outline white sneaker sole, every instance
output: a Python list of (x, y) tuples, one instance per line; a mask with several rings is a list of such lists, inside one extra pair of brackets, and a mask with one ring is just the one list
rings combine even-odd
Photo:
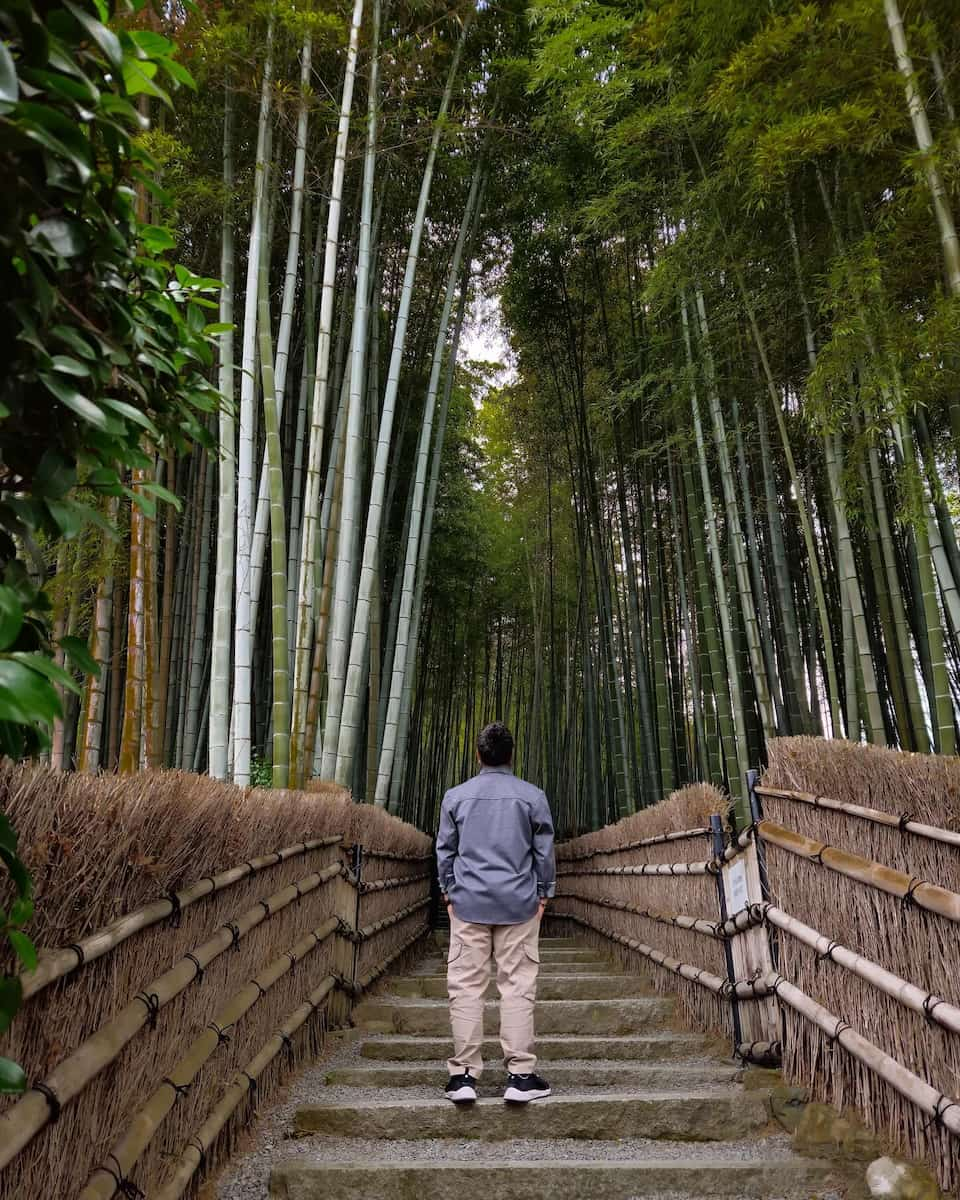
[(456, 1104), (470, 1103), (476, 1101), (477, 1097), (476, 1091), (471, 1087), (462, 1087), (455, 1091), (445, 1093), (447, 1099)]
[(549, 1088), (541, 1090), (523, 1090), (509, 1086), (505, 1091), (503, 1098), (505, 1102), (512, 1103), (526, 1103), (530, 1101), (549, 1097), (552, 1094)]

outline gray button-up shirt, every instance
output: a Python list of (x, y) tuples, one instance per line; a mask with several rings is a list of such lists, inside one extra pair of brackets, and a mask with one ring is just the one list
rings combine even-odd
[(554, 829), (548, 801), (542, 790), (516, 777), (510, 767), (483, 767), (475, 777), (445, 793), (437, 838), (437, 859), (439, 882), (460, 921), (483, 924), (518, 924), (531, 919), (536, 913), (540, 898), (553, 897), (555, 890)]

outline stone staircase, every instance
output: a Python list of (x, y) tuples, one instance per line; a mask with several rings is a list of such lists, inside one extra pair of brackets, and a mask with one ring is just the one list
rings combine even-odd
[[(449, 1044), (444, 955), (435, 942), (413, 974), (384, 982), (382, 995), (365, 1001), (355, 1010), (356, 1038), (324, 1071), (322, 1083), (307, 1100), (302, 1087), (292, 1112), (291, 1153), (273, 1164), (269, 1194), (289, 1200), (523, 1200), (548, 1196), (553, 1200), (627, 1200), (634, 1197), (837, 1197), (845, 1191), (829, 1163), (798, 1157), (771, 1116), (770, 1093), (741, 1085), (738, 1069), (714, 1043), (673, 1028), (671, 1002), (653, 994), (643, 979), (625, 973), (592, 950), (566, 939), (544, 939), (537, 1007), (538, 1055), (554, 1096), (522, 1106), (506, 1106), (500, 1098), (505, 1078), (496, 1039), (484, 1042), (485, 1069), (476, 1106), (455, 1108), (442, 1095)], [(488, 1000), (487, 1029), (496, 1031), (497, 1003)]]

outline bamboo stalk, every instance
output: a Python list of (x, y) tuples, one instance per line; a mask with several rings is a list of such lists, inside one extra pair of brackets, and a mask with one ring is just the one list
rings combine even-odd
[(796, 833), (768, 820), (759, 822), (759, 832), (764, 840), (790, 853), (813, 862), (848, 878), (914, 904), (918, 907), (960, 923), (960, 894), (930, 883), (925, 882), (895, 869)]
[(214, 876), (208, 876), (169, 895), (119, 917), (72, 946), (41, 953), (41, 959), (36, 970), (20, 975), (24, 1001), (83, 965), (107, 954), (135, 934), (188, 907), (197, 901), (224, 889), (252, 875), (296, 856), (340, 843), (340, 835), (295, 844), (227, 869)]
[(908, 819), (908, 814), (895, 814), (806, 792), (773, 788), (759, 784), (755, 789), (757, 795), (797, 802), (860, 818), (932, 840), (960, 848), (960, 833)]
[(563, 845), (557, 847), (557, 856), (558, 862), (579, 862), (596, 856), (623, 853), (641, 848), (678, 841), (710, 836), (711, 830), (707, 827), (698, 828), (667, 833), (641, 839), (618, 846), (599, 848), (568, 856), (562, 855)]
[(430, 896), (424, 898), (389, 916), (358, 930), (355, 936), (360, 941), (366, 941), (412, 915), (430, 903)]
[[(898, 1002), (951, 1032), (960, 1034), (960, 1008), (921, 988), (822, 934), (774, 905), (752, 905), (746, 912), (752, 926), (763, 920), (795, 938), (816, 951), (819, 958), (828, 958), (835, 964), (851, 972)], [(732, 919), (720, 927), (725, 933), (735, 935), (747, 927), (740, 913), (737, 920)]]
[(188, 1186), (193, 1176), (202, 1165), (208, 1150), (233, 1113), (250, 1091), (265, 1069), (282, 1050), (291, 1036), (299, 1030), (327, 998), (339, 982), (332, 975), (326, 977), (301, 1005), (290, 1014), (277, 1033), (273, 1035), (237, 1075), (224, 1091), (221, 1099), (183, 1149), (172, 1176), (156, 1195), (156, 1200), (176, 1200)]
[(718, 995), (729, 997), (734, 995), (741, 1000), (761, 999), (773, 994), (773, 984), (767, 980), (743, 980), (732, 982), (691, 964), (681, 962), (643, 943), (606, 929), (582, 917), (562, 912), (552, 912), (551, 917), (558, 920), (567, 920), (587, 927), (607, 938), (641, 954), (657, 965), (690, 982), (698, 985)]
[[(170, 1179), (155, 1195), (154, 1200), (179, 1200), (196, 1171), (201, 1168), (207, 1152), (230, 1117), (251, 1089), (251, 1081), (256, 1081), (265, 1069), (281, 1051), (287, 1042), (327, 998), (339, 982), (334, 976), (328, 976), (310, 996), (287, 1019), (278, 1031), (245, 1066), (225, 1090), (221, 1099), (198, 1130), (186, 1143)], [(356, 992), (365, 990), (417, 941), (427, 932), (425, 926), (415, 931), (392, 955), (366, 975), (355, 987)]]
[(432, 879), (432, 872), (425, 873), (411, 876), (386, 879), (359, 883), (359, 890), (362, 895), (375, 892), (391, 890), (417, 882)]
[(933, 1118), (955, 1136), (960, 1138), (960, 1102), (938, 1091), (854, 1030), (850, 1025), (813, 1000), (798, 988), (776, 973), (770, 973), (765, 981), (780, 1000), (823, 1031), (831, 1044), (838, 1044), (907, 1099)]
[[(420, 862), (432, 860), (434, 856), (433, 851), (423, 854), (415, 854), (400, 852), (393, 852), (373, 849), (363, 846), (363, 855), (365, 859), (374, 859), (410, 862)], [(345, 854), (351, 854), (355, 848), (355, 843), (344, 843), (342, 849)]]
[(667, 924), (683, 929), (702, 934), (722, 941), (726, 937), (718, 923), (680, 913), (671, 913), (645, 909), (607, 897), (590, 897), (564, 889), (557, 894), (563, 898), (629, 913), (658, 923)]
[(289, 951), (282, 954), (230, 998), (190, 1046), (133, 1119), (124, 1135), (114, 1143), (107, 1157), (113, 1165), (96, 1167), (78, 1200), (107, 1200), (115, 1195), (118, 1187), (117, 1175), (127, 1176), (153, 1138), (162, 1122), (176, 1103), (183, 1089), (190, 1087), (205, 1064), (225, 1040), (225, 1031), (235, 1026), (247, 1012), (263, 998), (272, 986), (332, 935), (337, 928), (337, 917), (332, 917), (299, 939)]
[[(211, 962), (254, 928), (282, 909), (341, 874), (340, 864), (335, 864), (287, 886), (240, 915), (230, 928), (224, 925), (210, 938), (183, 957), (165, 973), (151, 981), (109, 1021), (88, 1038), (70, 1055), (56, 1066), (43, 1082), (44, 1092), (38, 1091), (36, 1085), (0, 1117), (0, 1168), (5, 1167), (53, 1117), (54, 1112), (70, 1103), (96, 1075), (116, 1059), (131, 1040), (162, 1008), (199, 978)], [(49, 1098), (51, 1094), (57, 1099), (53, 1107)]]
[(686, 862), (669, 864), (645, 864), (633, 866), (577, 869), (563, 873), (568, 876), (614, 876), (619, 875), (652, 876), (700, 876), (716, 874), (719, 868), (714, 861), (690, 863)]

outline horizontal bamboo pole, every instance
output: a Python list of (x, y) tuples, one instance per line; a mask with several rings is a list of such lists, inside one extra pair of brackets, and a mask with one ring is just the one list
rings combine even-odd
[[(251, 1079), (255, 1081), (293, 1035), (324, 1000), (339, 982), (331, 975), (320, 986), (285, 1022), (281, 1029), (238, 1074), (194, 1136), (189, 1139), (178, 1160), (172, 1176), (154, 1196), (153, 1200), (178, 1200), (188, 1186), (193, 1176), (202, 1165), (208, 1151), (233, 1113), (248, 1093)], [(356, 991), (363, 990), (378, 978), (427, 931), (427, 926), (422, 926), (382, 964), (369, 973), (357, 986)]]
[(195, 981), (213, 960), (266, 919), (341, 874), (341, 865), (337, 863), (287, 886), (268, 898), (255, 904), (232, 923), (233, 928), (224, 925), (210, 938), (183, 957), (169, 970), (149, 983), (118, 1013), (57, 1066), (43, 1082), (41, 1092), (35, 1085), (11, 1108), (0, 1115), (0, 1168), (5, 1167), (59, 1111), (75, 1098), (94, 1077), (115, 1059), (132, 1039), (163, 1007)]
[(953, 1033), (960, 1034), (960, 1008), (919, 987), (850, 949), (828, 938), (815, 929), (773, 905), (753, 905), (747, 912), (758, 914), (760, 920), (764, 920), (813, 949), (822, 958), (827, 958), (837, 965), (849, 971), (899, 1003)]
[(668, 864), (648, 864), (602, 868), (580, 868), (564, 871), (560, 865), (559, 874), (561, 879), (565, 877), (590, 876), (695, 876), (717, 875), (719, 869), (717, 863), (713, 860), (704, 862), (692, 862)]
[[(422, 854), (414, 854), (406, 852), (392, 852), (380, 850), (373, 850), (363, 845), (362, 852), (364, 860), (369, 858), (405, 862), (423, 862), (431, 860), (434, 856), (434, 851), (430, 851)], [(345, 843), (343, 849), (345, 853), (351, 853), (355, 848), (355, 844)]]
[(905, 873), (799, 834), (768, 820), (763, 820), (758, 827), (763, 840), (788, 852), (823, 866), (830, 870), (956, 922), (960, 922), (960, 895), (934, 884), (922, 881)]
[(796, 802), (852, 816), (918, 836), (960, 848), (960, 832), (949, 830), (915, 821), (907, 813), (893, 814), (880, 810), (806, 792), (774, 788), (764, 785), (759, 785), (754, 788), (756, 795)]
[(956, 1137), (960, 1137), (960, 1102), (938, 1091), (881, 1049), (858, 1033), (847, 1023), (830, 1012), (780, 975), (772, 972), (767, 978), (767, 982), (780, 1000), (820, 1029), (832, 1043), (836, 1043)]
[(637, 849), (679, 841), (695, 839), (699, 837), (710, 837), (712, 830), (708, 827), (703, 827), (666, 833), (641, 839), (618, 846), (600, 848), (583, 852), (578, 854), (566, 855), (562, 853), (563, 845), (558, 846), (557, 862), (581, 862), (594, 857), (629, 852)]
[(364, 941), (382, 932), (412, 915), (418, 911), (428, 906), (431, 898), (428, 896), (381, 920), (371, 924), (359, 930), (356, 936), (357, 940)]
[(779, 1064), (782, 1059), (782, 1043), (778, 1041), (767, 1041), (759, 1040), (754, 1042), (738, 1043), (735, 1054), (744, 1061), (762, 1065), (768, 1065)]
[(356, 984), (354, 989), (355, 993), (360, 993), (368, 988), (388, 970), (395, 961), (429, 931), (429, 924), (427, 923), (417, 928), (383, 963), (370, 969)]
[(359, 891), (364, 895), (371, 893), (391, 890), (432, 879), (431, 872), (421, 874), (359, 883)]
[(262, 1073), (284, 1048), (288, 1041), (325, 1002), (338, 983), (334, 976), (327, 976), (302, 1004), (293, 1011), (280, 1028), (234, 1078), (196, 1133), (188, 1141), (180, 1155), (171, 1177), (154, 1195), (154, 1200), (177, 1200), (187, 1188), (193, 1176), (202, 1165), (209, 1149), (234, 1112), (255, 1086)]
[(81, 965), (104, 956), (135, 934), (177, 913), (204, 898), (293, 857), (338, 844), (341, 840), (340, 834), (292, 845), (270, 854), (255, 858), (186, 886), (175, 893), (163, 897), (118, 918), (71, 946), (41, 951), (37, 968), (20, 976), (25, 1000), (36, 994), (51, 983), (78, 969)]
[(281, 955), (230, 998), (191, 1045), (133, 1120), (125, 1133), (113, 1146), (108, 1156), (111, 1166), (101, 1165), (95, 1169), (80, 1196), (80, 1200), (108, 1200), (115, 1195), (118, 1187), (117, 1174), (127, 1176), (182, 1093), (194, 1083), (198, 1074), (220, 1045), (229, 1039), (228, 1032), (269, 992), (270, 988), (332, 935), (338, 924), (337, 917), (330, 917), (322, 924), (302, 937), (289, 951)]
[(552, 912), (550, 917), (560, 920), (569, 920), (591, 929), (607, 938), (641, 954), (657, 965), (684, 979), (724, 997), (735, 997), (741, 1000), (761, 999), (772, 994), (772, 989), (765, 980), (741, 980), (733, 983), (709, 972), (666, 955), (662, 952), (636, 940), (613, 932), (587, 919), (570, 913)]
[(625, 912), (660, 923), (670, 925), (721, 940), (726, 936), (717, 923), (683, 914), (669, 913), (646, 909), (607, 897), (599, 898), (586, 896), (563, 889), (558, 894), (558, 898), (576, 900), (580, 902)]

